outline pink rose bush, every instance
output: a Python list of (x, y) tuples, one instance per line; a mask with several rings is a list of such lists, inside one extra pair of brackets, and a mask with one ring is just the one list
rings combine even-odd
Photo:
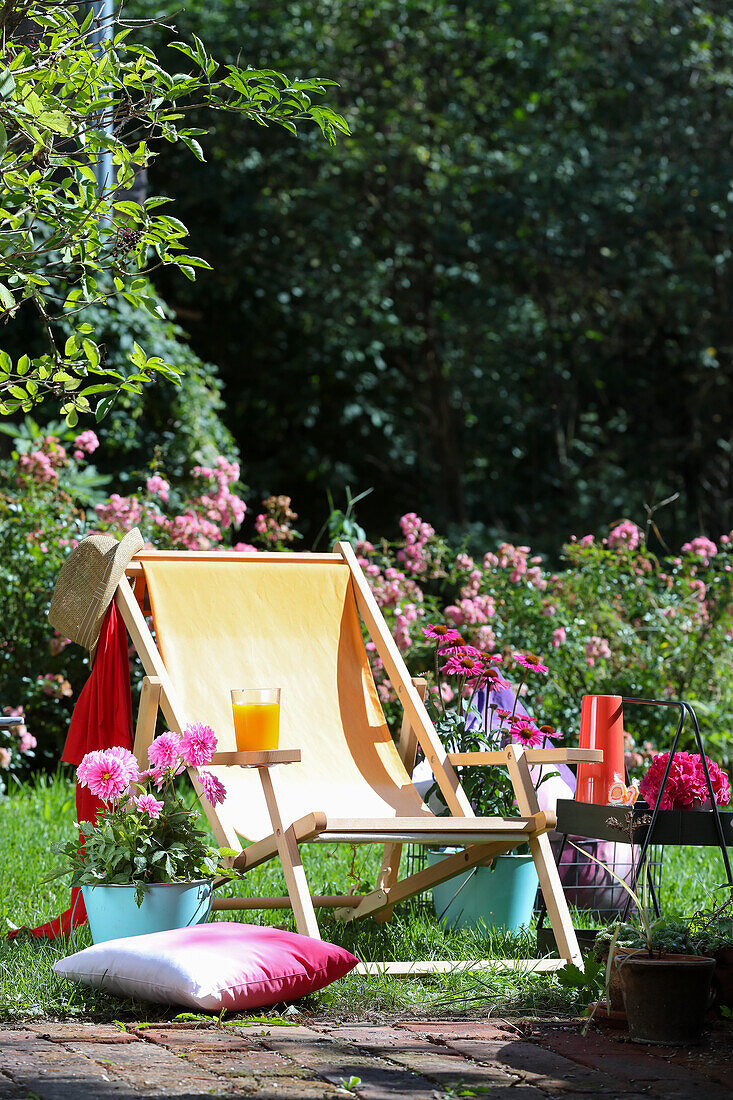
[[(32, 760), (35, 755), (34, 751), (37, 746), (36, 738), (30, 733), (25, 723), (23, 707), (4, 706), (1, 712), (3, 717), (18, 719), (18, 723), (8, 729), (0, 729), (0, 770), (8, 773), (15, 772), (21, 769), (24, 762)], [(0, 777), (0, 793), (4, 793), (5, 787), (4, 778)]]
[[(669, 775), (666, 782), (660, 803), (660, 809), (687, 809), (709, 803), (710, 799), (701, 755), (678, 751), (673, 757)], [(656, 804), (670, 753), (666, 752), (654, 756), (648, 769), (640, 782), (640, 795), (652, 806)], [(705, 757), (716, 804), (727, 805), (732, 797), (727, 774), (712, 760)]]
[[(730, 534), (691, 537), (677, 553), (661, 558), (648, 547), (646, 530), (628, 518), (619, 519), (604, 533), (572, 535), (551, 565), (520, 538), (453, 546), (437, 532), (429, 519), (409, 510), (398, 521), (395, 540), (370, 539), (358, 528), (339, 528), (335, 511), (328, 529), (355, 538), (355, 551), (379, 607), (412, 674), (433, 675), (433, 646), (422, 630), (429, 623), (445, 624), (480, 654), (501, 657), (507, 669), (514, 653), (545, 654), (541, 708), (553, 726), (577, 733), (581, 695), (587, 693), (699, 698), (707, 703), (701, 721), (706, 742), (724, 766), (731, 760), (725, 730), (733, 669), (733, 540)], [(19, 590), (34, 594), (21, 616), (0, 585), (0, 605), (14, 624), (13, 636), (0, 641), (0, 698), (25, 709), (33, 729), (44, 728), (44, 753), (53, 757), (63, 744), (73, 704), (89, 672), (83, 651), (48, 630), (45, 613), (53, 583), (69, 553), (90, 529), (118, 534), (138, 525), (150, 546), (178, 549), (290, 550), (299, 543), (298, 517), (289, 496), (273, 496), (249, 512), (239, 485), (240, 467), (227, 456), (213, 453), (183, 477), (153, 466), (141, 472), (137, 487), (101, 495), (97, 487), (91, 495), (84, 478), (100, 480), (93, 464), (104, 447), (94, 431), (36, 430), (0, 468), (0, 537)], [(648, 744), (664, 749), (667, 733), (650, 711), (628, 712), (628, 760), (638, 769), (649, 756)], [(377, 650), (368, 649), (379, 695), (390, 723), (398, 725), (402, 712)], [(31, 742), (10, 734), (11, 772), (33, 758)], [(445, 678), (441, 695), (456, 691), (458, 680)]]
[(94, 821), (80, 824), (80, 840), (58, 847), (72, 873), (72, 885), (134, 884), (139, 905), (149, 884), (209, 878), (222, 870), (220, 857), (233, 855), (232, 850), (211, 848), (205, 833), (201, 829), (196, 805), (186, 806), (176, 781), (186, 766), (194, 767), (203, 797), (212, 807), (224, 803), (227, 791), (217, 776), (200, 766), (210, 762), (216, 749), (216, 736), (210, 727), (193, 723), (180, 735), (167, 731), (152, 741), (148, 751), (149, 768), (141, 772), (135, 755), (119, 746), (87, 753), (77, 768), (77, 782), (104, 804)]

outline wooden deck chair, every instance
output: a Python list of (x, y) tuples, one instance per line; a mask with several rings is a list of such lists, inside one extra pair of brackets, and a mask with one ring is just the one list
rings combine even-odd
[[(561, 957), (581, 964), (581, 957), (546, 832), (555, 826), (552, 814), (540, 812), (528, 769), (533, 754), (515, 746), (470, 763), (506, 763), (514, 784), (520, 815), (509, 818), (476, 818), (431, 722), (418, 687), (413, 683), (349, 544), (338, 543), (331, 554), (142, 551), (134, 557), (116, 591), (117, 603), (146, 673), (136, 728), (135, 752), (142, 761), (154, 733), (158, 705), (172, 730), (179, 731), (195, 720), (214, 727), (222, 755), (236, 749), (229, 689), (240, 687), (282, 687), (280, 749), (301, 751), (302, 761), (291, 767), (253, 770), (217, 764), (212, 768), (228, 789), (226, 804), (215, 809), (204, 802), (217, 841), (240, 852), (234, 863), (243, 872), (279, 855), (288, 887), (288, 898), (246, 898), (215, 901), (216, 908), (270, 908), (292, 906), (299, 932), (319, 937), (314, 906), (332, 906), (346, 922), (367, 915), (387, 917), (396, 903), (529, 841)], [(297, 847), (304, 842), (379, 843), (385, 848), (378, 887), (364, 895), (311, 896)], [(405, 711), (400, 745), (395, 745), (385, 721), (363, 643), (359, 612)], [(417, 744), (424, 750), (451, 814), (437, 818), (422, 801), (410, 777)], [(404, 843), (456, 845), (463, 849), (432, 867), (399, 879), (400, 850)], [(568, 750), (544, 750), (543, 760), (568, 759)], [(152, 610), (155, 640), (142, 610)], [(191, 778), (200, 792), (195, 768)]]

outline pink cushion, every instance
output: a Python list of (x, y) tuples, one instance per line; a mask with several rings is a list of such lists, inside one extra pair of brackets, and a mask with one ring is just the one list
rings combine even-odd
[(216, 1011), (254, 1008), (297, 999), (322, 988), (351, 971), (359, 962), (355, 956), (338, 946), (272, 927), (263, 927), (230, 922), (220, 922), (102, 942), (55, 963), (54, 972), (118, 995)]

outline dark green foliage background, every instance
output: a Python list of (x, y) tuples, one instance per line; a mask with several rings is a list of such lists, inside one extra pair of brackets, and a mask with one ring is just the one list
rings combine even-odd
[(192, 0), (174, 20), (180, 30), (200, 33), (216, 56), (332, 76), (342, 84), (333, 101), (348, 115), (354, 134), (331, 149), (316, 134), (286, 135), (220, 117), (203, 143), (208, 161), (204, 166), (173, 148), (155, 166), (151, 189), (173, 194), (193, 238), (190, 246), (215, 268), (190, 287), (160, 281), (201, 358), (219, 364), (226, 387), (225, 421), (242, 449), (247, 479), (255, 491), (287, 492), (315, 526), (324, 512), (325, 490), (376, 488), (359, 510), (368, 529), (389, 533), (401, 511), (421, 510), (441, 529), (472, 524), (478, 533), (516, 533), (553, 549), (572, 531), (592, 530), (624, 513), (643, 520), (644, 506), (679, 491), (663, 522), (670, 545), (702, 529), (714, 534), (733, 525), (731, 479), (731, 132), (733, 23), (723, 0), (646, 0), (620, 5), (612, 0), (528, 0), (451, 3), (446, 0), (324, 0), (316, 5), (276, 0)]

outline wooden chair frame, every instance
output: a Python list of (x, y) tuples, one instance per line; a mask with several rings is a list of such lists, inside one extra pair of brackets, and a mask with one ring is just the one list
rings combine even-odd
[[(315, 907), (333, 907), (340, 919), (347, 922), (369, 915), (388, 921), (395, 904), (527, 842), (535, 864), (561, 959), (525, 963), (531, 968), (552, 969), (570, 961), (582, 966), (582, 959), (547, 834), (555, 825), (554, 815), (540, 810), (530, 772), (532, 763), (578, 762), (602, 757), (596, 750), (526, 750), (514, 744), (494, 753), (448, 754), (437, 735), (424, 705), (425, 681), (411, 678), (349, 543), (337, 543), (332, 554), (236, 554), (232, 552), (144, 551), (130, 562), (115, 594), (116, 603), (145, 671), (135, 734), (135, 754), (144, 766), (160, 708), (170, 729), (181, 733), (187, 721), (146, 619), (145, 578), (140, 558), (173, 560), (342, 562), (349, 567), (357, 607), (404, 710), (398, 749), (409, 776), (412, 771), (418, 746), (423, 750), (452, 817), (377, 819), (329, 819), (319, 809), (295, 821), (289, 820), (278, 795), (277, 768), (265, 763), (258, 766), (273, 833), (243, 849), (232, 864), (240, 872), (279, 856), (288, 888), (288, 897), (216, 899), (214, 909), (292, 908), (299, 932), (320, 939)], [(376, 888), (365, 895), (311, 896), (298, 847), (308, 842), (380, 843), (384, 846), (381, 870)], [(508, 768), (520, 813), (516, 818), (476, 818), (453, 766), (494, 766), (500, 763)], [(436, 865), (399, 879), (399, 868), (403, 843), (459, 844), (464, 850), (441, 859)], [(365, 970), (387, 970), (394, 973), (442, 972), (453, 964), (433, 962), (363, 964)], [(231, 843), (222, 830), (214, 808), (203, 802), (218, 844)], [(233, 754), (221, 753), (211, 763), (229, 764)], [(487, 960), (471, 964), (480, 967), (502, 965), (502, 960)], [(197, 792), (202, 793), (195, 768), (189, 771)], [(504, 964), (516, 969), (518, 961), (505, 959)]]

